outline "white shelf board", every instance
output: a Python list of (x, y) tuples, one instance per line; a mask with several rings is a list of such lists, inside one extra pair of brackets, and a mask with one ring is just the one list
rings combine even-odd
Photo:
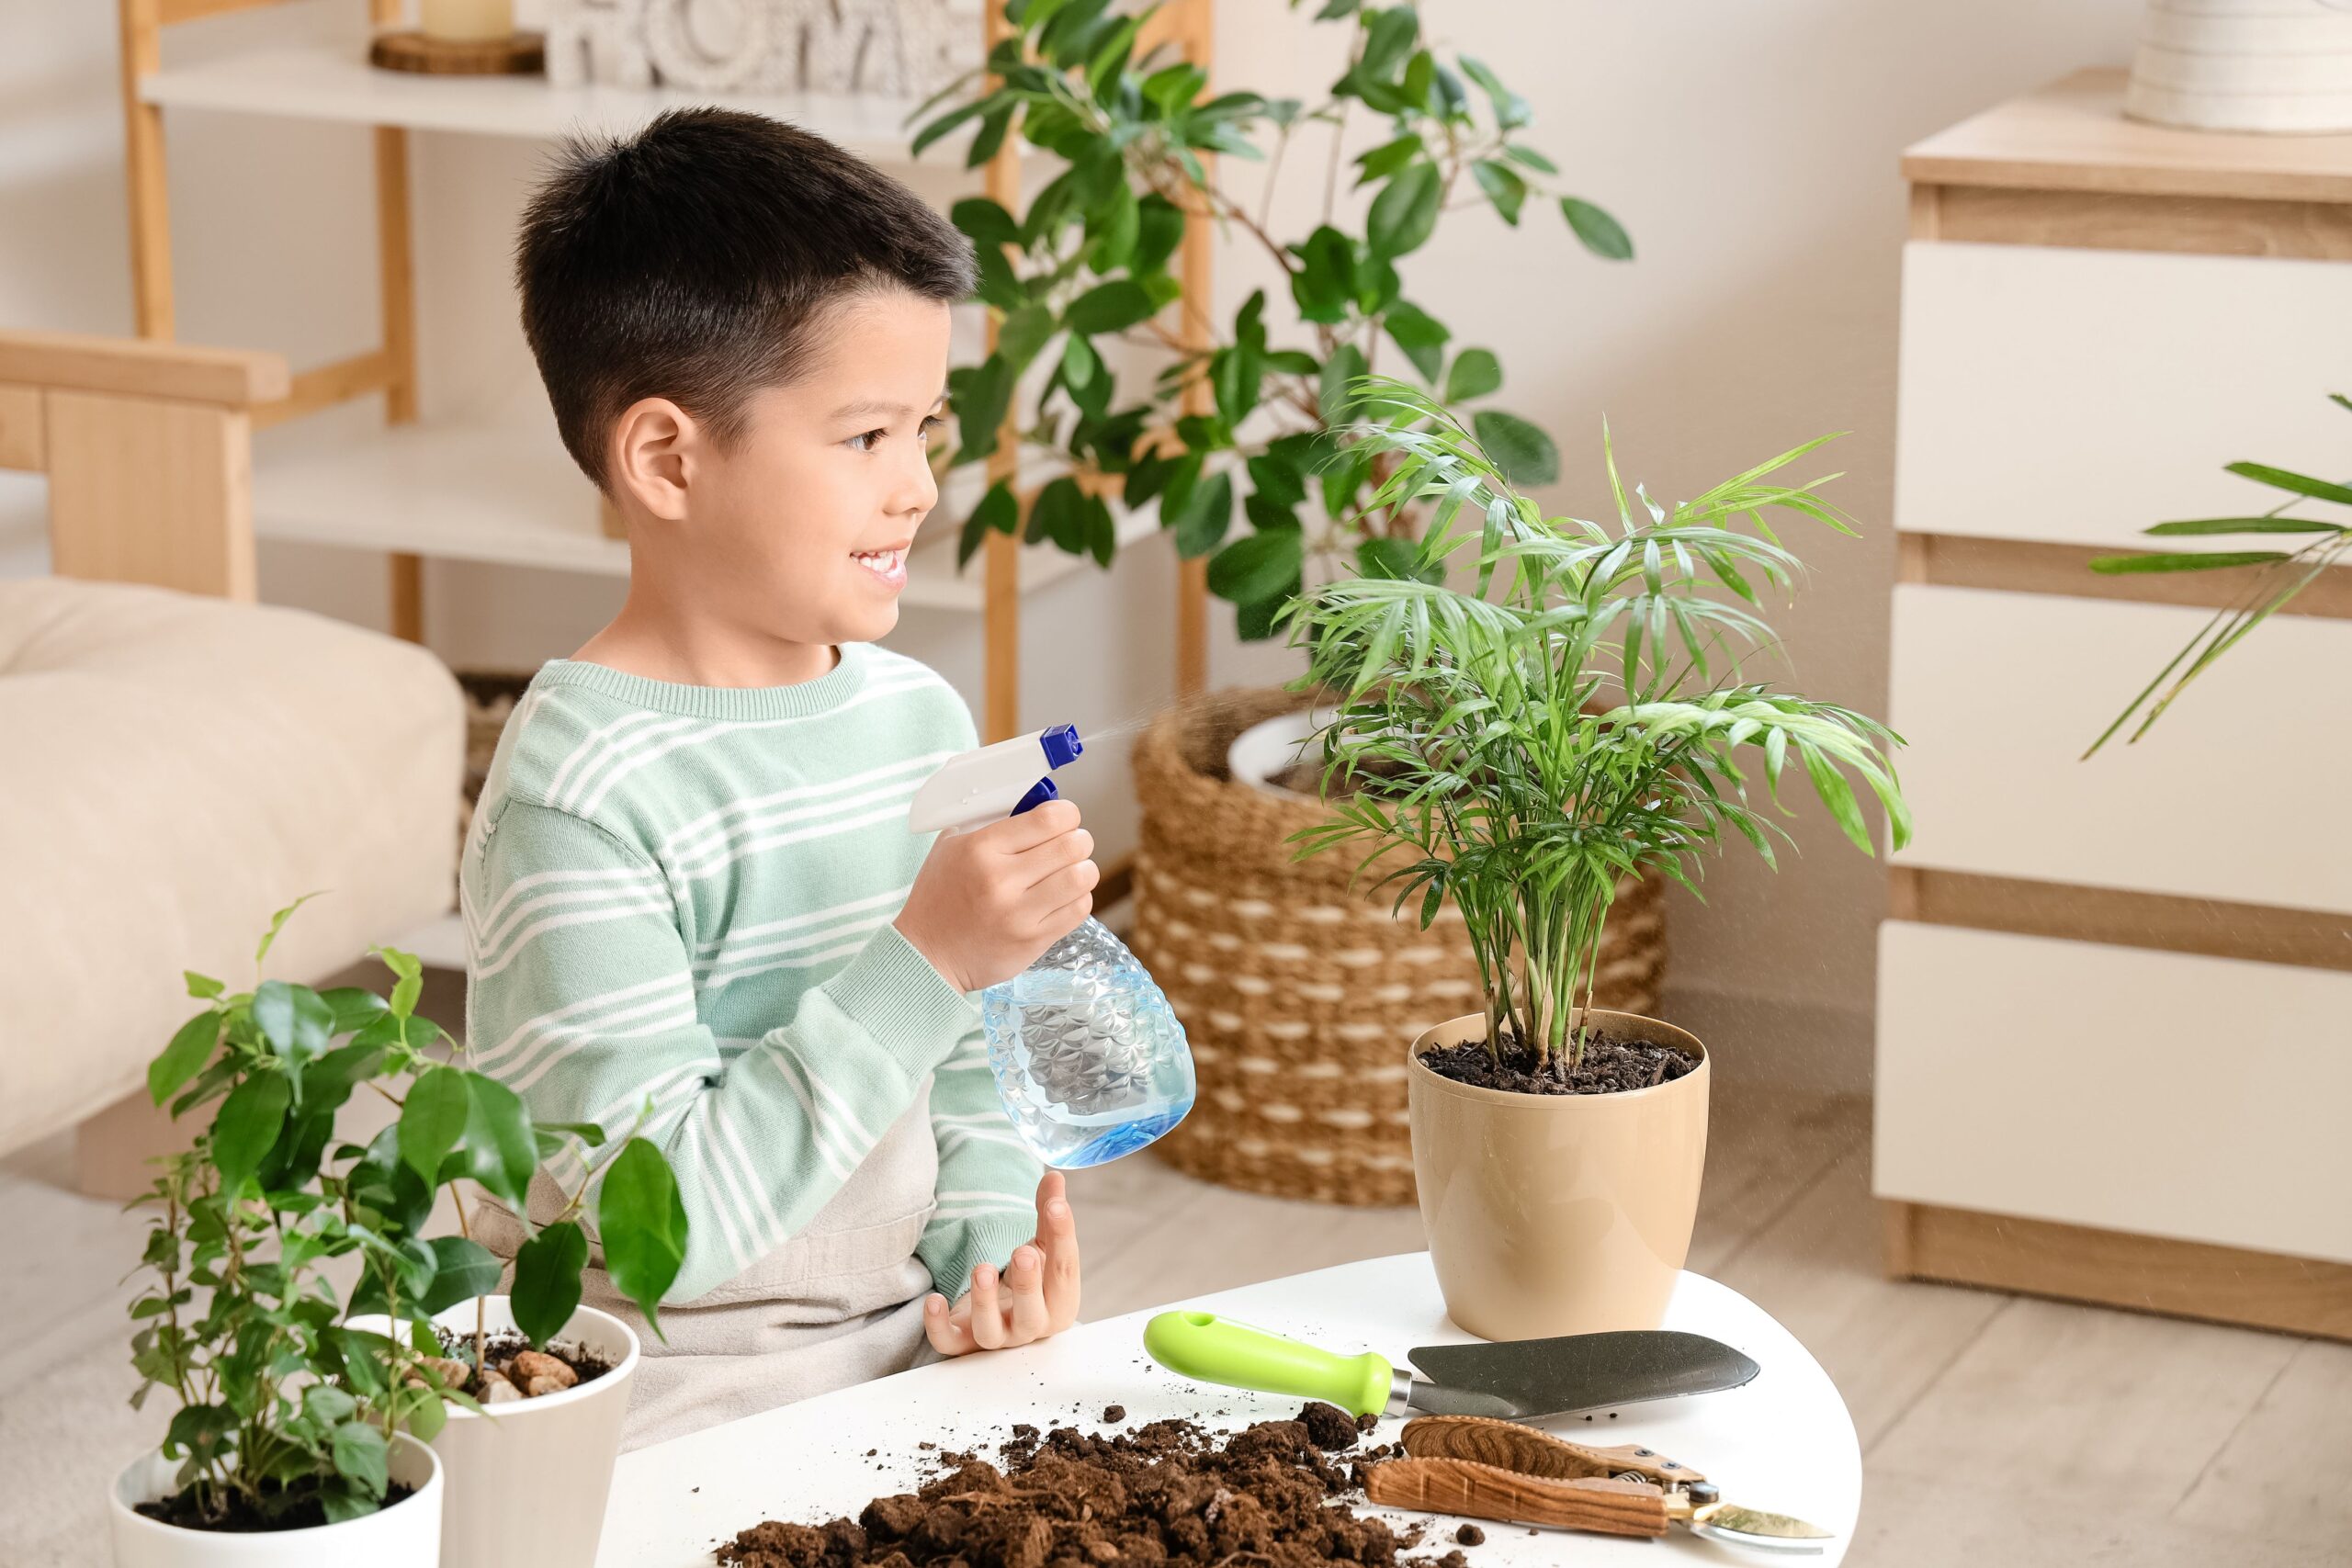
[[(293, 118), (546, 140), (577, 131), (623, 132), (639, 128), (665, 107), (711, 104), (759, 113), (817, 132), (868, 160), (907, 163), (912, 130), (906, 121), (921, 100), (840, 95), (710, 93), (678, 88), (555, 87), (539, 76), (441, 76), (382, 70), (368, 63), (362, 47), (317, 43), (254, 50), (199, 63), (166, 66), (140, 78), (139, 96), (147, 104)], [(941, 142), (944, 149), (960, 143), (961, 130)]]
[[(256, 457), (254, 526), (261, 538), (616, 577), (629, 573), (628, 547), (601, 533), (594, 493), (548, 428), (457, 422), (375, 428), (356, 436), (280, 448)], [(959, 575), (955, 561), (956, 526), (977, 501), (981, 481), (976, 468), (952, 474), (940, 505), (912, 554), (902, 604), (911, 608), (977, 613), (985, 606), (979, 563)], [(1046, 544), (1023, 551), (1020, 591), (1025, 595), (1092, 565)], [(1122, 547), (1159, 532), (1157, 503), (1116, 513)]]

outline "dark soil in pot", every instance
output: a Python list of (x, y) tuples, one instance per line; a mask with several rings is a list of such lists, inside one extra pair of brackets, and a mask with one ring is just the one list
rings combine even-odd
[(1499, 1058), (1478, 1040), (1423, 1052), (1419, 1060), (1440, 1077), (1469, 1086), (1536, 1095), (1606, 1094), (1647, 1089), (1679, 1078), (1697, 1068), (1698, 1059), (1673, 1046), (1597, 1034), (1587, 1040), (1580, 1060), (1572, 1067), (1556, 1072), (1544, 1066), (1536, 1054), (1508, 1041)]
[[(544, 1350), (534, 1350), (524, 1335), (509, 1329), (488, 1335), (482, 1351), (492, 1377), (502, 1381), (524, 1397), (562, 1391), (589, 1382), (613, 1371), (615, 1363), (582, 1348), (551, 1340)], [(473, 1337), (445, 1326), (441, 1331), (446, 1356), (439, 1369), (445, 1380), (478, 1399), (482, 1399), (484, 1385), (475, 1373)]]
[[(721, 1568), (1090, 1568), (1101, 1563), (1152, 1568), (1301, 1568), (1338, 1562), (1398, 1568), (1422, 1534), (1357, 1514), (1346, 1499), (1359, 1490), (1355, 1475), (1329, 1455), (1357, 1446), (1357, 1425), (1336, 1407), (1309, 1405), (1295, 1420), (1262, 1422), (1223, 1440), (1188, 1421), (1165, 1420), (1110, 1437), (1063, 1427), (1043, 1435), (1026, 1424), (1015, 1427), (995, 1464), (963, 1453), (942, 1456), (950, 1468), (915, 1492), (874, 1499), (857, 1514), (814, 1526), (771, 1521), (744, 1531), (715, 1551)], [(1419, 1561), (1419, 1568), (1462, 1568), (1467, 1559), (1458, 1551)], [(1351, 1457), (1389, 1457), (1386, 1448)]]
[[(262, 1489), (269, 1505), (261, 1508), (240, 1494), (227, 1494), (223, 1510), (215, 1516), (200, 1512), (195, 1487), (188, 1488), (164, 1499), (135, 1505), (135, 1511), (144, 1517), (175, 1528), (218, 1533), (263, 1533), (321, 1528), (329, 1523), (322, 1503), (315, 1495), (286, 1494), (274, 1483), (265, 1483)], [(390, 1483), (381, 1506), (390, 1507), (413, 1495), (415, 1489), (402, 1483)]]

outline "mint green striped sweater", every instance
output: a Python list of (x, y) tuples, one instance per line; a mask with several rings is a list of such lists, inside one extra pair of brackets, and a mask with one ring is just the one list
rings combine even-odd
[[(547, 663), (515, 708), (491, 769), (462, 863), (459, 889), (470, 954), (468, 1024), (475, 1066), (515, 1089), (538, 1120), (597, 1122), (617, 1136), (652, 1107), (640, 1133), (662, 1146), (680, 1179), (691, 1227), (687, 1258), (667, 1301), (689, 1302), (727, 1284), (789, 1240), (850, 1179), (867, 1150), (924, 1092), (938, 1154), (938, 1203), (915, 1252), (951, 1300), (979, 1261), (1001, 1264), (1034, 1233), (1037, 1165), (1013, 1135), (996, 1094), (972, 1001), (953, 988), (891, 926), (930, 845), (905, 827), (910, 795), (944, 761), (976, 743), (970, 714), (945, 681), (910, 659), (850, 644), (831, 673), (799, 686), (736, 690), (659, 682), (571, 660)], [(569, 1187), (582, 1174), (577, 1164), (554, 1173)]]

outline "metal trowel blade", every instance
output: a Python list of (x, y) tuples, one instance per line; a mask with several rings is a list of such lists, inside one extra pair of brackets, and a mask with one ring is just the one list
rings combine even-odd
[(1751, 1359), (1717, 1340), (1678, 1330), (1611, 1332), (1530, 1340), (1424, 1347), (1409, 1351), (1409, 1360), (1431, 1386), (1416, 1385), (1410, 1401), (1416, 1407), (1439, 1413), (1490, 1415), (1529, 1420), (1737, 1387), (1752, 1380), (1760, 1369)]

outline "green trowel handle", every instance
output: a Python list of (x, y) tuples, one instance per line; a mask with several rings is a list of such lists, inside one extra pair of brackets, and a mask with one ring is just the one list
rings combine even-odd
[(1372, 1351), (1348, 1358), (1198, 1311), (1176, 1311), (1157, 1314), (1146, 1324), (1145, 1348), (1160, 1365), (1188, 1379), (1258, 1391), (1326, 1401), (1360, 1416), (1385, 1412), (1392, 1392), (1392, 1365)]

